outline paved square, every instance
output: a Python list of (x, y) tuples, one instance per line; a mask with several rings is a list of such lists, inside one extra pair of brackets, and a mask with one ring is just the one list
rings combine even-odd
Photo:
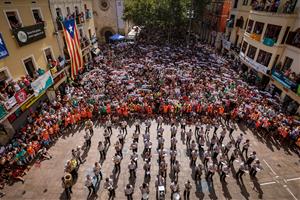
[[(213, 176), (213, 182), (207, 182), (202, 174), (201, 185), (196, 186), (192, 177), (192, 170), (189, 164), (189, 159), (186, 153), (186, 146), (181, 140), (179, 132), (176, 136), (178, 140), (177, 146), (178, 152), (177, 158), (182, 166), (179, 175), (180, 194), (183, 195), (184, 187), (184, 183), (189, 179), (193, 183), (190, 199), (274, 199), (283, 200), (287, 199), (295, 200), (300, 199), (300, 159), (296, 154), (280, 147), (280, 145), (276, 142), (259, 138), (249, 130), (245, 130), (236, 125), (237, 129), (233, 134), (235, 138), (239, 133), (244, 132), (246, 139), (250, 139), (251, 144), (250, 151), (255, 150), (263, 166), (263, 170), (257, 174), (258, 182), (253, 182), (247, 173), (243, 178), (245, 184), (238, 184), (232, 172), (226, 180), (229, 184), (221, 184), (218, 173)], [(56, 143), (49, 151), (53, 158), (42, 162), (40, 166), (35, 164), (25, 177), (25, 183), (16, 183), (12, 186), (6, 186), (4, 190), (6, 196), (2, 199), (13, 200), (17, 199), (32, 200), (43, 200), (66, 199), (61, 183), (61, 178), (64, 173), (64, 166), (67, 160), (71, 158), (71, 149), (79, 145), (82, 146), (84, 142), (84, 129), (62, 137)], [(92, 170), (95, 162), (99, 160), (99, 153), (97, 149), (97, 145), (100, 140), (104, 141), (103, 133), (105, 128), (96, 123), (94, 136), (92, 138), (92, 145), (86, 157), (86, 162), (80, 166), (78, 180), (71, 190), (73, 190), (72, 199), (87, 199), (88, 190), (84, 185), (85, 178), (87, 174), (93, 175)], [(129, 147), (132, 141), (132, 135), (134, 131), (134, 126), (128, 128), (128, 132), (123, 150), (124, 157), (121, 163), (121, 172), (119, 177), (114, 181), (117, 186), (115, 199), (125, 200), (124, 189), (129, 180), (128, 163), (129, 165), (131, 151)], [(151, 135), (153, 157), (151, 161), (150, 200), (156, 199), (155, 179), (158, 169), (156, 149), (157, 145), (156, 132), (156, 124), (153, 120), (150, 131)], [(141, 127), (141, 132), (138, 149), (139, 156), (137, 174), (133, 199), (141, 199), (141, 193), (139, 188), (144, 180), (143, 160), (140, 155), (144, 147), (142, 140), (142, 134), (145, 130), (144, 123)], [(111, 140), (112, 145), (109, 147), (106, 160), (103, 162), (102, 171), (104, 178), (112, 175), (113, 165), (112, 158), (115, 152), (113, 145), (117, 140), (117, 135), (118, 131), (115, 126)], [(103, 187), (103, 182), (102, 180), (96, 195), (90, 197), (89, 199), (108, 199), (108, 192)], [(163, 124), (164, 129), (165, 147), (168, 151), (170, 147), (170, 125)], [(170, 170), (169, 159), (167, 156), (168, 167), (166, 199), (171, 199), (170, 188), (170, 179), (169, 174)], [(235, 161), (233, 171), (238, 169), (239, 163)], [(186, 128), (194, 130), (194, 125)], [(229, 139), (227, 134), (224, 142)], [(200, 159), (197, 159), (197, 163), (201, 163)], [(211, 130), (210, 137), (213, 135)]]

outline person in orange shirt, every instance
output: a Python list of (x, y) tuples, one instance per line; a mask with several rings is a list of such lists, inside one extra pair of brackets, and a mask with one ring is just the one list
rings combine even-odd
[(27, 147), (27, 152), (29, 156), (30, 160), (33, 160), (35, 156), (35, 151), (31, 142), (30, 142)]
[(81, 113), (81, 118), (84, 119), (87, 117), (86, 109), (84, 108), (82, 108)]
[(42, 137), (43, 144), (46, 146), (48, 146), (50, 143), (49, 133), (48, 133), (47, 129), (44, 129), (41, 135)]
[(88, 119), (92, 119), (92, 110), (91, 109), (87, 109), (86, 113), (87, 111), (87, 117)]

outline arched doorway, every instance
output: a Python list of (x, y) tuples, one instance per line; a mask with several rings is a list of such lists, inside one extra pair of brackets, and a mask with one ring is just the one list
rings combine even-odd
[(105, 39), (105, 42), (108, 43), (109, 43), (109, 38), (114, 34), (110, 31), (105, 31), (104, 35)]

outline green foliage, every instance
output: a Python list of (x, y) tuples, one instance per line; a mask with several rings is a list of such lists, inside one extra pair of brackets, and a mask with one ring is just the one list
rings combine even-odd
[(136, 24), (142, 26), (150, 27), (152, 26), (164, 28), (168, 27), (177, 28), (187, 26), (187, 22), (189, 21), (188, 10), (194, 10), (193, 20), (196, 20), (200, 18), (208, 1), (209, 0), (125, 0), (124, 17), (125, 20), (132, 20)]

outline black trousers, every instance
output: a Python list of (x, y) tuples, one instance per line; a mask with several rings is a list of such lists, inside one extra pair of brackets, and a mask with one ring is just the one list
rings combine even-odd
[(89, 191), (89, 195), (87, 196), (89, 196), (91, 192), (96, 193), (96, 191), (94, 185), (90, 185), (92, 186), (88, 186)]
[(184, 190), (184, 199), (187, 199), (188, 200), (190, 196), (190, 190)]
[(245, 173), (245, 172), (239, 169), (237, 173), (236, 174), (237, 179), (238, 178), (242, 178), (242, 177)]
[(132, 194), (126, 194), (127, 200), (133, 200)]
[(113, 127), (109, 126), (108, 125), (107, 129), (112, 135), (112, 128)]
[(136, 132), (140, 133), (140, 126), (136, 126), (135, 132)]

